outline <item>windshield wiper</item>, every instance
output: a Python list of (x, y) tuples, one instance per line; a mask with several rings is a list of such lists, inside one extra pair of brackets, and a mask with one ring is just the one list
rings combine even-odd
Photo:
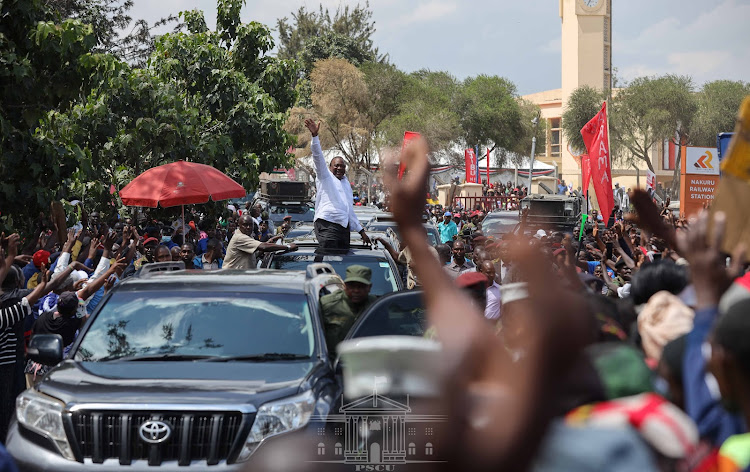
[(113, 360), (128, 361), (180, 361), (199, 360), (212, 359), (216, 357), (212, 355), (192, 355), (172, 354), (166, 353), (164, 354), (137, 356), (128, 356), (108, 358), (101, 359), (101, 361)]
[(298, 354), (284, 353), (267, 353), (263, 354), (246, 355), (236, 356), (217, 356), (207, 360), (210, 362), (244, 361), (264, 361), (287, 360), (296, 360), (309, 359), (310, 356)]

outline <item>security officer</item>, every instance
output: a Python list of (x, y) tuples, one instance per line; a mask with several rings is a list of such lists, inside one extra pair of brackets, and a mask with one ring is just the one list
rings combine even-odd
[(325, 336), (329, 354), (334, 355), (337, 344), (341, 342), (361, 314), (377, 297), (370, 295), (371, 283), (371, 269), (361, 265), (351, 265), (346, 268), (345, 289), (321, 297), (320, 301), (322, 318), (325, 330)]

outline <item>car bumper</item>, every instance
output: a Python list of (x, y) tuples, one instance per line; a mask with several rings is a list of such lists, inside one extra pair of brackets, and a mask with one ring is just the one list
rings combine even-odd
[[(224, 462), (214, 465), (208, 466), (205, 461), (195, 461), (188, 466), (180, 466), (176, 463), (165, 462), (157, 466), (149, 466), (147, 461), (133, 461), (130, 465), (122, 466), (117, 459), (110, 459), (100, 464), (95, 464), (89, 458), (83, 463), (66, 459), (57, 452), (35, 441), (34, 435), (20, 430), (17, 422), (13, 421), (9, 429), (5, 446), (15, 461), (20, 472), (44, 472), (48, 471), (63, 472), (128, 470), (129, 471), (157, 471), (161, 472), (184, 471), (189, 468), (195, 470), (220, 471), (232, 471), (247, 470), (249, 463), (228, 464)], [(39, 442), (47, 441), (43, 439)]]

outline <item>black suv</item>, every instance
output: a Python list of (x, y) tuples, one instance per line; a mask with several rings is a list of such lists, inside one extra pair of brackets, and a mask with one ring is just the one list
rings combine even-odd
[[(316, 238), (311, 234), (304, 237), (294, 239), (294, 244), (299, 248), (295, 252), (279, 253), (267, 253), (259, 265), (264, 268), (287, 270), (305, 270), (309, 265), (317, 263), (325, 263), (330, 265), (339, 276), (345, 277), (346, 268), (350, 265), (364, 265), (372, 270), (372, 287), (370, 293), (378, 297), (393, 292), (404, 290), (405, 285), (398, 266), (388, 252), (376, 245), (363, 245), (359, 234), (352, 234), (351, 248), (347, 254), (335, 255), (321, 255), (316, 253), (319, 246)], [(373, 233), (368, 234), (372, 238), (378, 236), (387, 237), (385, 233)]]
[(133, 470), (184, 470), (185, 466), (214, 470), (237, 470), (243, 468), (257, 449), (277, 435), (314, 427), (311, 418), (325, 418), (341, 396), (341, 385), (330, 363), (318, 311), (319, 296), (343, 288), (342, 280), (325, 264), (313, 264), (304, 271), (253, 270), (249, 271), (181, 271), (145, 275), (126, 280), (110, 291), (81, 331), (67, 359), (62, 361), (61, 337), (54, 335), (34, 336), (29, 351), (31, 358), (52, 365), (58, 363), (37, 386), (22, 393), (17, 400), (17, 417), (11, 425), (6, 446), (22, 470), (47, 471), (112, 470), (124, 465)]

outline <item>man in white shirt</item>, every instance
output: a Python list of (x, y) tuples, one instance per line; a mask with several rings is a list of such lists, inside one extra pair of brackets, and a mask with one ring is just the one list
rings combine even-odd
[(480, 269), (481, 273), (485, 275), (489, 280), (491, 284), (486, 288), (486, 296), (487, 298), (485, 312), (485, 318), (492, 320), (498, 320), (501, 315), (501, 296), (500, 287), (495, 280), (495, 276), (496, 274), (494, 265), (491, 261), (487, 260), (482, 262)]
[(361, 236), (364, 243), (369, 244), (370, 240), (353, 211), (353, 194), (351, 186), (346, 176), (346, 163), (342, 157), (334, 157), (327, 168), (318, 136), (320, 124), (310, 119), (306, 119), (305, 124), (312, 136), (311, 148), (316, 172), (316, 198), (314, 224), (314, 228), (321, 252), (336, 251), (347, 252), (350, 246), (350, 231), (357, 231)]

